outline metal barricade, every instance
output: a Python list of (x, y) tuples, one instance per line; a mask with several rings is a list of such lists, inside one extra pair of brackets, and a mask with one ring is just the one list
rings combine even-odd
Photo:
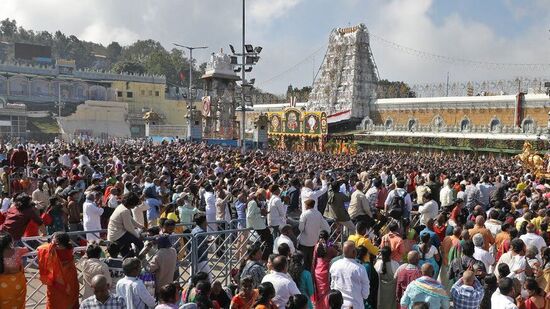
[[(169, 235), (173, 247), (178, 251), (177, 276), (177, 281), (184, 284), (188, 282), (192, 275), (200, 271), (199, 266), (199, 248), (205, 243), (199, 243), (198, 239), (204, 237), (208, 245), (207, 264), (210, 270), (208, 272), (212, 280), (219, 280), (223, 285), (231, 284), (232, 272), (246, 257), (246, 249), (252, 238), (250, 236), (252, 231), (245, 229), (230, 228), (238, 225), (239, 221), (235, 220), (230, 222), (221, 221), (216, 223), (222, 225), (225, 229), (213, 232), (200, 233), (194, 236), (189, 232)], [(35, 308), (43, 307), (46, 302), (46, 288), (39, 279), (38, 260), (36, 248), (41, 245), (46, 243), (51, 239), (51, 236), (23, 237), (19, 243), (31, 251), (25, 255), (24, 268), (27, 281), (26, 307)], [(92, 233), (103, 235), (107, 230), (97, 230), (93, 231), (86, 231), (68, 232), (75, 247), (75, 260), (80, 284), (81, 300), (84, 287), (82, 272), (80, 268), (80, 257), (85, 255), (86, 246), (82, 246), (78, 239), (86, 239), (86, 235)], [(102, 246), (106, 246), (109, 242), (102, 238), (98, 243)], [(146, 259), (147, 263), (154, 256), (150, 256)], [(154, 237), (145, 237), (144, 240), (150, 240)], [(190, 231), (192, 226), (187, 225)], [(185, 226), (181, 224), (177, 226)]]
[[(173, 246), (177, 251), (178, 255), (177, 272), (177, 281), (186, 284), (192, 276), (200, 271), (206, 270), (212, 281), (217, 280), (224, 285), (229, 285), (233, 283), (233, 276), (239, 268), (241, 263), (246, 260), (246, 251), (249, 245), (255, 242), (260, 242), (259, 236), (252, 229), (242, 228), (247, 224), (242, 220), (233, 220), (229, 222), (222, 221), (216, 222), (222, 230), (193, 234), (188, 232), (169, 235)], [(26, 255), (25, 267), (24, 267), (27, 280), (27, 307), (32, 308), (42, 307), (46, 301), (46, 288), (39, 279), (38, 262), (36, 248), (50, 240), (51, 236), (44, 237), (38, 236), (36, 237), (26, 237), (21, 240), (21, 244), (32, 251)], [(81, 293), (84, 287), (82, 272), (79, 261), (86, 249), (79, 240), (86, 239), (86, 235), (90, 233), (105, 235), (106, 230), (99, 230), (95, 231), (88, 231), (68, 232), (75, 247), (75, 251), (83, 254), (75, 254), (75, 262), (77, 266)], [(330, 240), (336, 243), (343, 243), (347, 238), (347, 230), (340, 224), (336, 222), (331, 222)], [(206, 263), (199, 263), (200, 256), (204, 253), (199, 248), (206, 248), (207, 258)], [(108, 240), (102, 239), (98, 242), (103, 246), (108, 244)], [(192, 230), (192, 225), (186, 225), (188, 231)], [(185, 226), (181, 224), (177, 226)]]

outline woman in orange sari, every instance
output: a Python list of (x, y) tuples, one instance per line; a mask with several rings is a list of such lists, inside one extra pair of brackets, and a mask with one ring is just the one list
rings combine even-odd
[(79, 284), (77, 276), (77, 271), (73, 256), (73, 250), (68, 234), (61, 232), (57, 232), (53, 235), (51, 243), (45, 244), (38, 248), (38, 259), (40, 278), (43, 284), (47, 286), (47, 305), (46, 309), (75, 309), (79, 308)]
[(21, 257), (28, 252), (28, 248), (14, 248), (11, 234), (0, 232), (0, 308), (12, 308), (21, 309), (25, 308), (26, 296), (26, 281), (24, 271), (21, 262)]

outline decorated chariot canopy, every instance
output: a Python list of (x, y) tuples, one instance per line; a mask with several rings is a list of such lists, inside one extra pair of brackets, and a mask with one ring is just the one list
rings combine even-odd
[(269, 120), (268, 134), (274, 136), (280, 135), (289, 136), (322, 137), (328, 134), (328, 127), (327, 116), (325, 112), (311, 111), (306, 111), (291, 107), (278, 112), (268, 112), (268, 122)]

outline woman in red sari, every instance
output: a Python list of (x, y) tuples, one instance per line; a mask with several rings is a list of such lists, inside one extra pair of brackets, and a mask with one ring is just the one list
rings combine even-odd
[(538, 284), (534, 278), (527, 278), (524, 284), (524, 289), (528, 292), (528, 296), (525, 300), (520, 296), (517, 297), (516, 301), (519, 309), (545, 309), (550, 308), (550, 301), (545, 296), (544, 289), (540, 288)]
[(331, 260), (338, 255), (338, 251), (329, 242), (329, 233), (326, 231), (321, 231), (318, 242), (314, 249), (314, 255), (312, 269), (315, 290), (313, 295), (315, 308), (318, 309), (329, 309), (328, 300), (328, 295), (330, 291), (329, 272)]
[(69, 236), (65, 233), (57, 232), (53, 235), (51, 243), (45, 244), (38, 248), (38, 263), (41, 282), (47, 286), (47, 304), (46, 309), (75, 309), (79, 308), (79, 284), (77, 276), (77, 271), (73, 256), (73, 250)]

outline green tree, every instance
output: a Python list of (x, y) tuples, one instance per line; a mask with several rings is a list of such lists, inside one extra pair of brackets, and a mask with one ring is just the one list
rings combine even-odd
[(10, 20), (8, 17), (0, 22), (0, 31), (4, 37), (13, 37), (17, 32), (17, 25), (16, 20)]
[(140, 63), (136, 61), (132, 61), (124, 60), (125, 61), (120, 61), (114, 64), (112, 70), (115, 73), (119, 73), (117, 74), (123, 73), (144, 74), (146, 70), (144, 66)]
[(300, 89), (296, 87), (294, 89), (290, 84), (287, 88), (286, 98), (288, 102), (289, 101), (291, 97), (296, 97), (296, 101), (299, 102), (307, 102), (309, 98), (309, 94), (311, 93), (312, 89), (312, 87), (307, 86)]
[(378, 81), (377, 90), (377, 98), (400, 98), (415, 97), (414, 93), (411, 89), (409, 85), (404, 82), (400, 81), (391, 81), (385, 79)]
[(117, 42), (112, 41), (107, 47), (106, 50), (106, 55), (108, 58), (112, 63), (116, 63), (118, 60), (122, 52), (122, 46)]
[(131, 59), (139, 61), (145, 61), (146, 57), (154, 52), (159, 52), (166, 51), (159, 42), (150, 39), (146, 40), (139, 40), (131, 45), (127, 47), (123, 48), (122, 55), (123, 60), (129, 60)]

